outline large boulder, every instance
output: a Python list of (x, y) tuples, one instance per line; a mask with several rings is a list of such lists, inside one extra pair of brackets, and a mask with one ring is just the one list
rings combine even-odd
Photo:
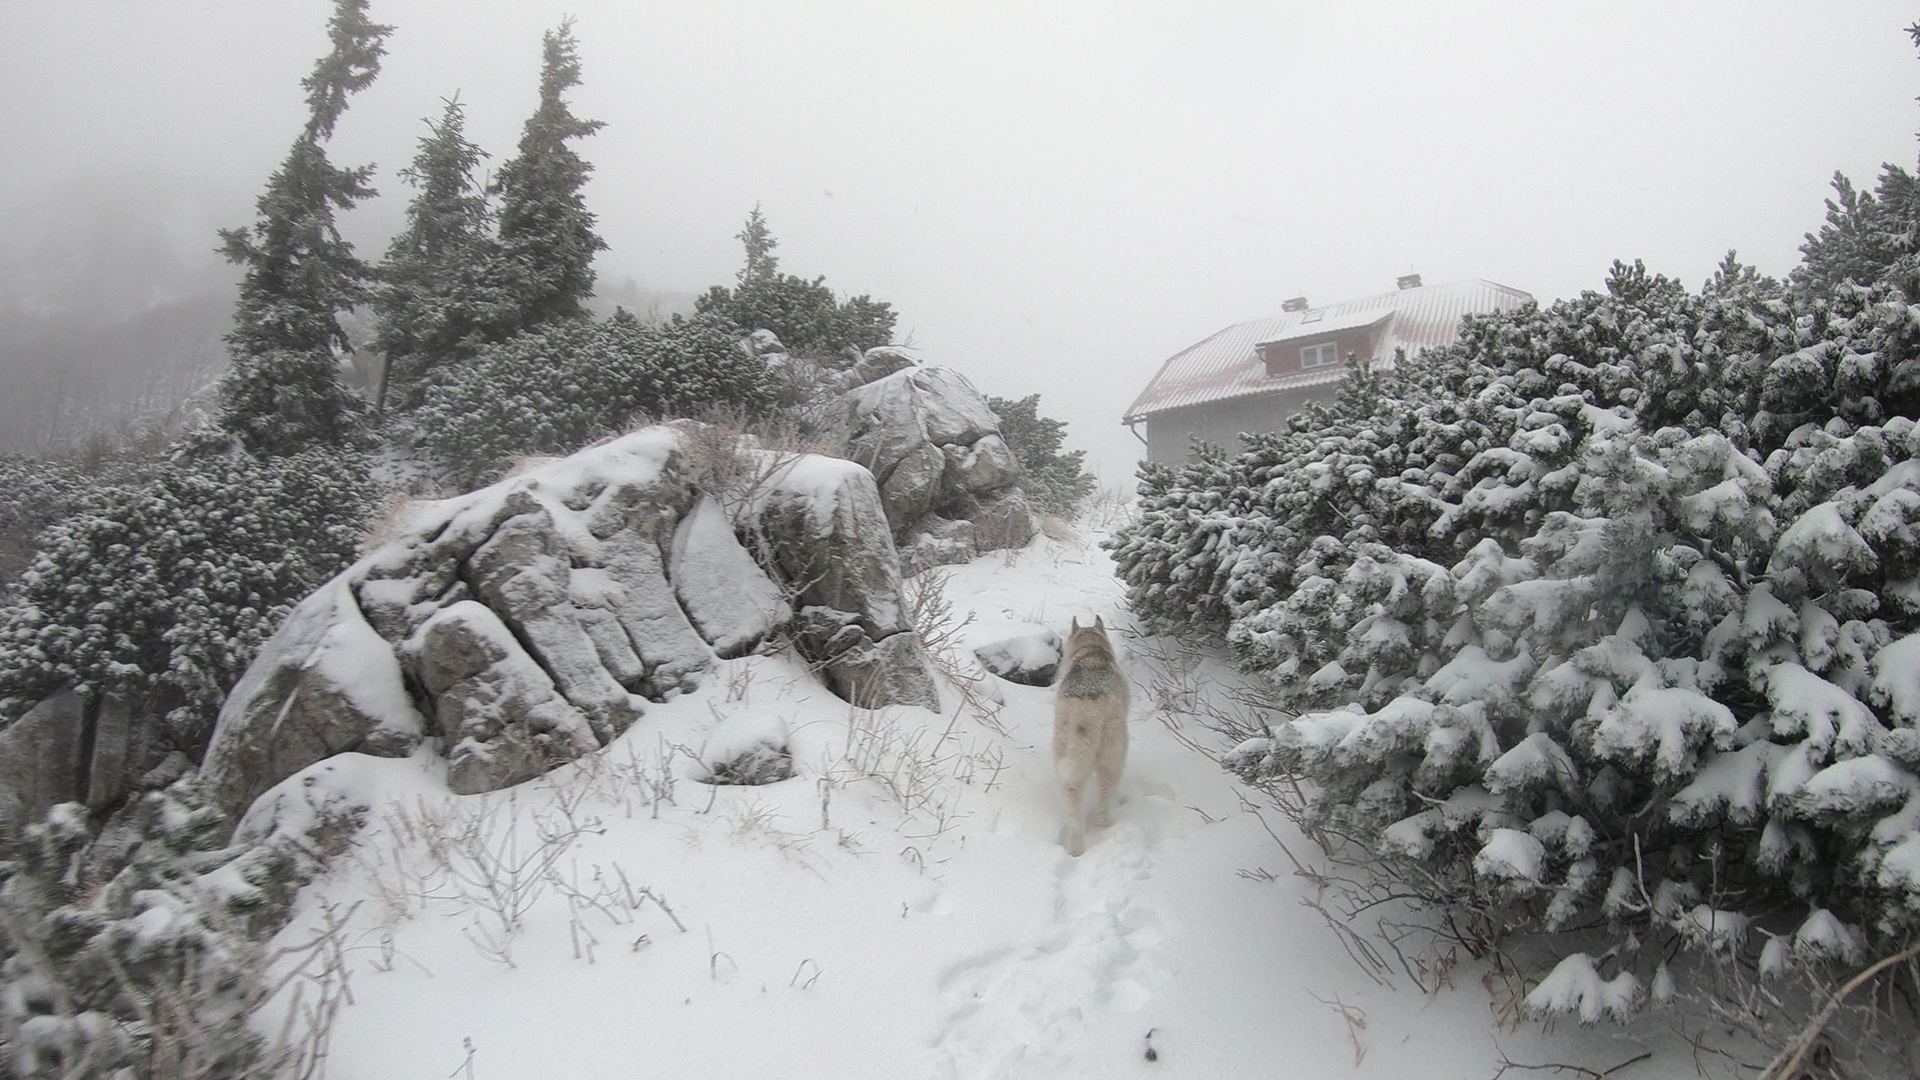
[[(965, 561), (979, 552), (1024, 545), (1034, 533), (1032, 515), (1023, 498), (1017, 498), (1021, 467), (999, 430), (999, 420), (984, 397), (960, 374), (945, 367), (913, 365), (911, 356), (898, 349), (871, 350), (854, 371), (855, 379), (844, 400), (851, 429), (849, 456), (872, 471), (879, 482), (888, 521), (898, 540), (913, 550), (916, 565), (932, 561)], [(961, 543), (945, 523), (954, 520), (980, 521), (982, 511), (995, 519)]]
[(348, 579), (335, 577), (298, 606), (258, 654), (224, 704), (214, 738), (219, 753), (210, 748), (206, 760), (211, 797), (229, 810), (242, 809), (269, 785), (318, 760), (349, 750), (404, 757), (425, 733), (423, 720), (404, 684), (404, 674), (391, 646), (363, 619)]
[[(862, 635), (822, 654), (829, 685), (862, 705), (937, 704), (928, 667), (905, 621), (896, 555), (874, 478), (848, 461), (761, 452), (755, 498), (719, 500), (696, 487), (684, 429), (648, 428), (456, 498), (414, 505), (389, 523), (388, 539), (296, 607), (225, 702), (202, 767), (215, 803), (236, 816), (274, 784), (322, 759), (348, 751), (398, 757), (431, 737), (447, 760), (450, 787), (469, 794), (518, 783), (606, 744), (642, 716), (646, 705), (692, 688), (717, 659), (751, 652), (810, 605), (842, 611)], [(875, 657), (914, 669), (879, 679), (848, 674)]]
[[(900, 561), (870, 473), (852, 461), (789, 454), (764, 474), (744, 507), (747, 528), (794, 599), (798, 618), (795, 640), (808, 659), (821, 664), (830, 687), (851, 702), (867, 707), (909, 703), (937, 707), (939, 702), (928, 658), (914, 633), (902, 598)], [(889, 667), (883, 679), (877, 671), (880, 666)]]

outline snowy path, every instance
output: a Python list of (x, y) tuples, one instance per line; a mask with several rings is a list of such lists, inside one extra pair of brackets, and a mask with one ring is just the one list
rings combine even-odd
[[(566, 769), (515, 794), (526, 845), (570, 805), (579, 824), (556, 867), (592, 904), (536, 888), (520, 928), (505, 935), (429, 852), (479, 813), (480, 800), (448, 797), (427, 763), (344, 757), (325, 765), (318, 786), (350, 788), (381, 810), (357, 852), (308, 889), (289, 938), (309, 931), (323, 901), (355, 903), (353, 1002), (335, 1022), (329, 1077), (498, 1080), (657, 1077), (919, 1080), (1158, 1077), (1186, 1080), (1378, 1077), (1484, 1080), (1496, 1073), (1501, 1049), (1519, 1060), (1613, 1065), (1639, 1048), (1605, 1028), (1544, 1041), (1537, 1031), (1498, 1032), (1480, 976), (1463, 966), (1450, 991), (1371, 983), (1301, 900), (1306, 888), (1216, 764), (1185, 746), (1155, 714), (1144, 662), (1122, 652), (1135, 683), (1131, 754), (1113, 827), (1090, 831), (1087, 854), (1074, 860), (1059, 845), (1061, 810), (1049, 758), (1051, 691), (1002, 683), (999, 717), (855, 714), (778, 656), (732, 662), (700, 692), (654, 708), (593, 770)], [(1039, 541), (1026, 551), (954, 568), (946, 590), (972, 644), (1032, 623), (1063, 627), (1070, 616), (1124, 619), (1120, 588), (1096, 546)], [(690, 779), (693, 762), (772, 735), (789, 743), (799, 776), (767, 787), (711, 787)], [(1690, 1062), (1665, 1053), (1624, 1080), (1693, 1076)], [(594, 883), (624, 880), (672, 905), (628, 904)]]

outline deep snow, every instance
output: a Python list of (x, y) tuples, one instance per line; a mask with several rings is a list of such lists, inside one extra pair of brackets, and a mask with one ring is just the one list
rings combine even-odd
[[(1271, 810), (1257, 817), (1243, 787), (1193, 746), (1227, 749), (1192, 719), (1157, 711), (1149, 660), (1123, 635), (1119, 652), (1135, 683), (1131, 754), (1112, 828), (1093, 830), (1085, 856), (1071, 859), (1058, 843), (1063, 814), (1048, 758), (1052, 691), (982, 677), (1002, 708), (983, 716), (947, 687), (945, 710), (854, 710), (831, 695), (789, 653), (725, 661), (697, 691), (657, 706), (604, 752), (507, 793), (452, 797), (431, 752), (400, 761), (344, 754), (292, 778), (280, 789), (299, 800), (346, 797), (374, 807), (357, 846), (302, 892), (286, 942), (312, 934), (324, 910), (349, 911), (351, 1000), (333, 1023), (328, 1076), (358, 1078), (684, 1078), (1289, 1077), (1493, 1078), (1503, 1061), (1575, 1063), (1599, 1070), (1654, 1049), (1623, 1077), (1695, 1076), (1682, 1044), (1642, 1044), (1615, 1027), (1500, 1023), (1513, 996), (1468, 960), (1431, 994), (1404, 977), (1384, 988), (1357, 967), (1304, 899), (1311, 893), (1267, 828), (1303, 857), (1314, 850)], [(1090, 538), (1042, 539), (947, 571), (961, 648), (1097, 615), (1123, 631), (1131, 625), (1108, 559)], [(794, 777), (757, 787), (704, 784), (712, 768), (763, 743), (788, 747)], [(1231, 670), (1210, 663), (1198, 673), (1202, 688), (1231, 683)]]

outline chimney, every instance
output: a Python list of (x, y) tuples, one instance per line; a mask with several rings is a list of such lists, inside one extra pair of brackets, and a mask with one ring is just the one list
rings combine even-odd
[(1283, 313), (1291, 313), (1305, 311), (1309, 307), (1308, 298), (1301, 296), (1286, 300), (1282, 306)]
[(1416, 272), (1398, 277), (1396, 283), (1399, 290), (1406, 290), (1422, 287), (1422, 277)]

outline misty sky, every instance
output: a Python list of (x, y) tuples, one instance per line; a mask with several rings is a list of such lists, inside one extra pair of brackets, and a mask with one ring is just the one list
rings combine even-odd
[[(608, 122), (581, 150), (598, 169), (587, 196), (611, 248), (596, 264), (602, 280), (689, 293), (730, 281), (742, 258), (734, 233), (757, 202), (777, 235), (784, 269), (893, 302), (913, 343), (1001, 397), (1038, 392), (1112, 483), (1128, 476), (1137, 447), (1117, 418), (1165, 357), (1228, 323), (1273, 314), (1290, 295), (1329, 301), (1390, 289), (1396, 275), (1418, 270), (1429, 282), (1483, 276), (1548, 299), (1599, 287), (1613, 258), (1638, 258), (1697, 287), (1729, 248), (1776, 276), (1792, 268), (1836, 168), (1869, 185), (1883, 160), (1914, 165), (1920, 65), (1904, 32), (1912, 6), (1874, 0), (1794, 3), (1074, 3), (522, 0), (373, 0), (373, 17), (396, 26), (380, 81), (353, 101), (329, 150), (338, 164), (376, 163), (384, 199), (343, 222), (368, 259), (379, 257), (407, 196), (396, 177), (442, 97), (460, 92), (474, 140), (504, 161), (534, 103), (541, 31), (573, 13), (585, 68), (575, 112)], [(0, 286), (24, 294), (58, 275), (112, 271), (74, 256), (105, 223), (139, 220), (185, 259), (174, 276), (218, 272), (211, 228), (250, 221), (251, 200), (304, 121), (299, 80), (324, 50), (325, 0), (0, 0)], [(67, 208), (108, 205), (90, 232), (60, 229)]]

